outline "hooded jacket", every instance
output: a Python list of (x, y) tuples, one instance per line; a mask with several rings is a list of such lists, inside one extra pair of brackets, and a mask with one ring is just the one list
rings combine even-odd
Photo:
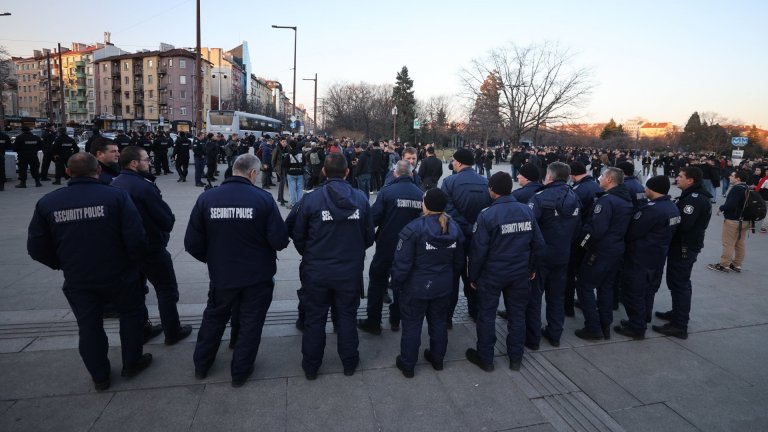
[(301, 280), (311, 283), (313, 281), (346, 281), (353, 280), (357, 284), (362, 274), (365, 257), (365, 250), (374, 243), (374, 227), (369, 204), (362, 192), (351, 187), (349, 183), (339, 178), (330, 178), (324, 185), (310, 193), (306, 194), (292, 212), (291, 221), (286, 221), (297, 252), (302, 255)]
[(391, 271), (392, 284), (394, 289), (399, 289), (408, 295), (418, 299), (428, 299), (437, 298), (449, 295), (452, 290), (454, 274), (458, 274), (463, 265), (464, 257), (463, 244), (464, 238), (457, 224), (449, 219), (447, 232), (443, 233), (439, 223), (439, 214), (430, 214), (414, 220), (404, 227), (400, 233)]
[(161, 250), (167, 246), (175, 221), (175, 217), (169, 206), (162, 198), (159, 188), (155, 185), (153, 176), (146, 176), (129, 169), (123, 169), (118, 176), (113, 179), (111, 184), (129, 193), (141, 215), (144, 227), (146, 231), (149, 245), (148, 252), (154, 252)]
[(704, 236), (712, 215), (711, 194), (707, 191), (699, 184), (690, 187), (682, 191), (681, 195), (674, 201), (680, 213), (681, 221), (671, 241), (669, 255), (681, 256), (683, 246), (689, 251), (696, 253), (700, 252), (703, 247)]
[(634, 211), (631, 193), (624, 185), (620, 184), (599, 196), (592, 207), (589, 219), (582, 229), (579, 238), (579, 245), (583, 247), (599, 258), (612, 259), (617, 259), (621, 257), (625, 249), (624, 238)]

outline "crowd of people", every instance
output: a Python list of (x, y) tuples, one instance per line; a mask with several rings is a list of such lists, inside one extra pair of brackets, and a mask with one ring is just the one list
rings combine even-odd
[[(466, 358), (486, 372), (493, 371), (496, 314), (508, 320), (507, 353), (510, 369), (519, 371), (525, 350), (539, 350), (541, 339), (559, 347), (567, 317), (580, 307), (585, 323), (574, 335), (585, 340), (611, 339), (611, 332), (642, 340), (653, 315), (654, 298), (665, 271), (673, 309), (654, 314), (668, 323), (651, 327), (656, 333), (687, 339), (692, 291), (690, 276), (711, 217), (715, 183), (724, 168), (713, 156), (560, 148), (493, 150), (461, 148), (452, 153), (447, 178), (433, 145), (414, 148), (391, 141), (359, 142), (318, 137), (240, 138), (201, 133), (191, 139), (182, 132), (172, 144), (162, 132), (133, 142), (123, 133), (114, 140), (95, 135), (83, 153), (74, 149), (62, 162), (62, 178), (70, 177), (69, 186), (49, 193), (37, 203), (29, 229), (28, 252), (35, 260), (64, 273), (64, 291), (80, 327), (80, 353), (98, 391), (108, 389), (111, 378), (102, 318), (111, 311), (119, 315), (124, 377), (133, 377), (151, 364), (152, 356), (142, 351), (142, 344), (163, 332), (168, 346), (189, 336), (192, 327), (180, 324), (176, 307), (179, 297), (173, 262), (166, 248), (176, 219), (155, 183), (155, 174), (170, 173), (167, 149), (171, 148), (180, 182), (185, 182), (191, 154), (194, 161), (196, 186), (216, 183), (220, 163), (227, 167), (220, 185), (201, 192), (191, 212), (183, 243), (187, 252), (209, 267), (210, 289), (193, 358), (197, 378), (207, 377), (227, 325), (231, 322), (232, 386), (241, 387), (251, 375), (275, 285), (276, 253), (292, 243), (301, 257), (298, 328), (302, 330), (302, 366), (306, 379), (315, 380), (323, 362), (327, 318), (330, 311), (345, 375), (353, 375), (359, 363), (358, 331), (381, 335), (383, 303), (390, 303), (389, 328), (403, 333), (395, 364), (405, 377), (413, 377), (420, 352), (422, 323), (426, 317), (430, 342), (422, 357), (436, 370), (441, 370), (461, 286), (477, 332), (477, 345), (466, 350)], [(727, 198), (717, 211), (724, 213), (722, 259), (708, 268), (722, 272), (741, 272), (749, 223), (742, 221), (755, 173), (760, 173), (759, 189), (766, 185), (762, 160), (757, 160), (750, 171), (737, 167), (722, 184)], [(366, 318), (357, 320), (357, 309), (365, 292), (363, 273), (366, 250), (376, 244), (370, 267)], [(144, 300), (150, 282), (157, 294), (161, 325), (150, 323)], [(634, 165), (638, 158), (645, 171), (646, 158), (665, 170), (641, 181)], [(87, 262), (79, 258), (91, 244), (103, 244), (101, 255)], [(488, 162), (509, 157), (512, 173), (492, 169)], [(623, 305), (628, 319), (611, 328), (619, 303)], [(682, 192), (674, 201), (669, 194), (673, 181)], [(278, 204), (291, 209), (284, 221)], [(278, 186), (277, 200), (267, 189)], [(503, 295), (504, 310), (496, 311)], [(372, 206), (369, 194), (378, 194)]]

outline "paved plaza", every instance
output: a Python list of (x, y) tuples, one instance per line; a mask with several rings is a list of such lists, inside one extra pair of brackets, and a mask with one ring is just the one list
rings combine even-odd
[[(538, 352), (526, 352), (521, 372), (509, 371), (503, 343), (506, 322), (497, 320), (496, 371), (487, 374), (465, 360), (464, 351), (475, 344), (475, 327), (461, 307), (451, 331), (444, 371), (436, 372), (421, 358), (414, 379), (405, 379), (394, 366), (401, 334), (387, 330), (379, 337), (360, 332), (361, 365), (353, 377), (344, 377), (330, 324), (324, 362), (317, 381), (306, 381), (301, 368), (301, 335), (295, 328), (299, 256), (292, 244), (278, 254), (276, 286), (253, 375), (243, 388), (230, 387), (228, 332), (207, 379), (195, 380), (191, 355), (207, 297), (207, 268), (184, 251), (183, 239), (191, 208), (202, 190), (171, 175), (160, 177), (157, 182), (177, 218), (168, 249), (173, 256), (180, 289), (179, 313), (183, 324), (191, 324), (195, 331), (187, 340), (167, 348), (160, 336), (144, 347), (155, 357), (151, 367), (133, 379), (122, 379), (117, 320), (104, 321), (111, 342), (112, 388), (97, 394), (77, 351), (77, 325), (61, 290), (62, 274), (31, 260), (26, 251), (27, 227), (37, 200), (55, 187), (48, 183), (41, 188), (14, 189), (11, 181), (0, 195), (0, 431), (314, 431), (698, 431), (768, 431), (768, 235), (751, 233), (742, 274), (719, 274), (704, 268), (719, 258), (722, 217), (714, 215), (693, 275), (694, 295), (688, 340), (663, 337), (649, 330), (645, 341), (634, 341), (613, 333), (611, 341), (587, 342), (574, 337), (573, 330), (583, 327), (581, 315), (568, 319), (560, 348), (551, 348), (544, 340)], [(657, 296), (655, 310), (669, 310), (671, 297), (664, 283)], [(153, 289), (146, 298), (154, 321), (159, 321)], [(625, 317), (623, 310), (615, 313), (615, 321)], [(367, 264), (374, 254), (371, 247), (367, 252)], [(92, 253), (99, 254), (99, 245), (93, 244)], [(424, 328), (422, 348), (428, 343)], [(510, 170), (507, 164), (494, 168)], [(366, 310), (363, 299), (359, 314)]]

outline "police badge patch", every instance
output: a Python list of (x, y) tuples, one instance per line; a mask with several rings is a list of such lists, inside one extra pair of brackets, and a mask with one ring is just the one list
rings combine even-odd
[(532, 209), (534, 208), (534, 204), (533, 202), (529, 202), (528, 205), (529, 208)]
[(397, 251), (400, 251), (402, 247), (403, 243), (403, 240), (401, 239), (399, 239), (397, 246)]
[(477, 229), (478, 225), (476, 221), (475, 224), (473, 226), (472, 232), (475, 233)]
[(599, 204), (598, 204), (596, 205), (595, 205), (593, 213), (595, 214), (599, 214), (601, 212), (602, 208), (603, 207)]
[(634, 220), (638, 220), (642, 216), (642, 212), (641, 211), (637, 211), (639, 212), (636, 212), (634, 216)]
[(689, 215), (693, 213), (694, 209), (695, 208), (691, 205), (686, 205), (683, 210), (684, 213)]

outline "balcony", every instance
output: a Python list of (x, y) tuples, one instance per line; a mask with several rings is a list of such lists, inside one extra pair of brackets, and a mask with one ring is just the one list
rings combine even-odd
[(143, 84), (139, 83), (134, 83), (133, 90), (135, 93), (143, 92)]
[(77, 95), (69, 99), (73, 100), (71, 101), (80, 102), (86, 102), (86, 96), (84, 95)]
[(83, 70), (78, 69), (75, 73), (75, 76), (78, 78), (85, 78), (86, 76), (85, 71)]
[(139, 75), (137, 76), (143, 75), (143, 67), (141, 66), (135, 66), (134, 69), (134, 75)]
[(162, 93), (159, 96), (159, 102), (158, 100), (159, 105), (168, 105), (168, 97), (166, 94)]
[(120, 107), (116, 107), (112, 110), (114, 111), (114, 116), (118, 117), (122, 116), (122, 111)]
[(86, 62), (84, 61), (75, 61), (74, 63), (75, 67), (79, 67), (84, 68), (86, 66)]
[(119, 80), (115, 81), (116, 80), (112, 80), (112, 82), (111, 89), (114, 91), (119, 93), (121, 90), (121, 84)]
[(159, 76), (163, 76), (167, 74), (167, 66), (162, 65), (164, 66), (158, 66), (158, 74)]
[(136, 93), (134, 97), (133, 104), (136, 105), (143, 105), (144, 101), (144, 97), (143, 93)]
[(119, 79), (121, 75), (119, 68), (119, 66), (115, 66), (113, 65), (111, 73), (111, 78), (120, 80)]
[(88, 112), (87, 108), (83, 107), (79, 107), (77, 108), (71, 108), (69, 112), (71, 113), (69, 114), (87, 114)]

